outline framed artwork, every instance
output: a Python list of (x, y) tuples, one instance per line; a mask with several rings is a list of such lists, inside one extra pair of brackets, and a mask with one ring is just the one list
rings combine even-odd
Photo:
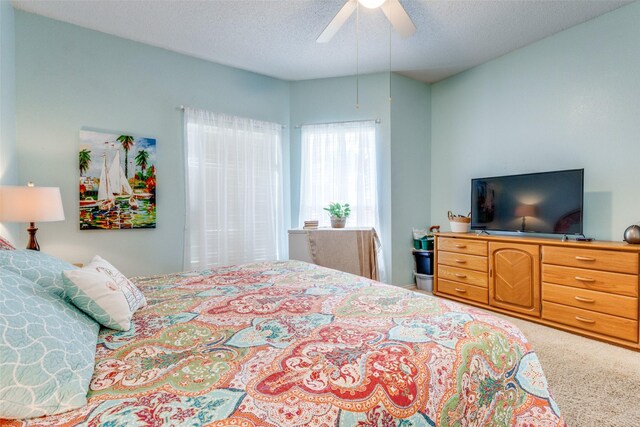
[(123, 133), (108, 133), (81, 129), (80, 134), (79, 161), (79, 224), (81, 230), (156, 228), (156, 140), (151, 138), (138, 137)]

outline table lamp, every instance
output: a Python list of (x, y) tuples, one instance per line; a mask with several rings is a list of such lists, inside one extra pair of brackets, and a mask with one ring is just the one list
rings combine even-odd
[(524, 232), (526, 227), (525, 217), (537, 217), (537, 208), (535, 205), (521, 204), (516, 207), (515, 214), (516, 217), (522, 217), (521, 231)]
[(43, 222), (60, 221), (65, 219), (64, 214), (60, 191), (59, 187), (35, 187), (32, 182), (26, 186), (6, 186), (0, 187), (0, 221), (15, 222), (27, 222), (31, 225), (27, 228), (30, 238), (26, 249), (40, 251), (39, 245), (36, 239), (36, 231), (35, 222)]

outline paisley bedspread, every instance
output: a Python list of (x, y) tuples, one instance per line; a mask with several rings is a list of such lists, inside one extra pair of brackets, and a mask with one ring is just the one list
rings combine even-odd
[(64, 414), (8, 424), (36, 426), (284, 426), (530, 426), (541, 427), (566, 426), (551, 396), (538, 359), (521, 332), (514, 326), (480, 310), (347, 274), (295, 261), (234, 266), (205, 271), (135, 279), (150, 304), (135, 314), (132, 330), (123, 333), (103, 328), (99, 338), (96, 364), (87, 407)]

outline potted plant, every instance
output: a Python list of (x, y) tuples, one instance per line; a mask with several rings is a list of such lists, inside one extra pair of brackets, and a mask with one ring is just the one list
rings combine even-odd
[(331, 220), (331, 224), (332, 228), (344, 228), (347, 218), (350, 214), (350, 206), (348, 203), (342, 204), (335, 202), (331, 202), (328, 207), (322, 208), (330, 213)]

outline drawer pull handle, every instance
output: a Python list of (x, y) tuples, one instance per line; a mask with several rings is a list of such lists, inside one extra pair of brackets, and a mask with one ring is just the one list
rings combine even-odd
[(584, 302), (587, 303), (594, 303), (595, 301), (595, 300), (587, 298), (586, 298), (579, 296), (575, 296), (574, 298), (578, 301)]
[(596, 259), (592, 257), (580, 256), (575, 256), (575, 259), (581, 261), (586, 261), (591, 262), (596, 261)]
[(595, 322), (595, 320), (584, 318), (579, 316), (575, 316), (575, 319), (581, 322), (592, 324), (596, 323)]
[(588, 282), (590, 283), (595, 282), (595, 279), (591, 278), (583, 277), (579, 276), (575, 276), (575, 280), (577, 280), (583, 282)]
[(458, 263), (462, 264), (466, 263), (466, 260), (460, 259), (455, 259), (455, 262)]
[(465, 248), (468, 247), (464, 244), (456, 244), (455, 247), (458, 248)]
[(465, 274), (459, 273), (455, 273), (455, 276), (459, 278), (465, 278), (468, 276)]
[(455, 291), (461, 293), (466, 293), (467, 291), (465, 289), (455, 288)]

